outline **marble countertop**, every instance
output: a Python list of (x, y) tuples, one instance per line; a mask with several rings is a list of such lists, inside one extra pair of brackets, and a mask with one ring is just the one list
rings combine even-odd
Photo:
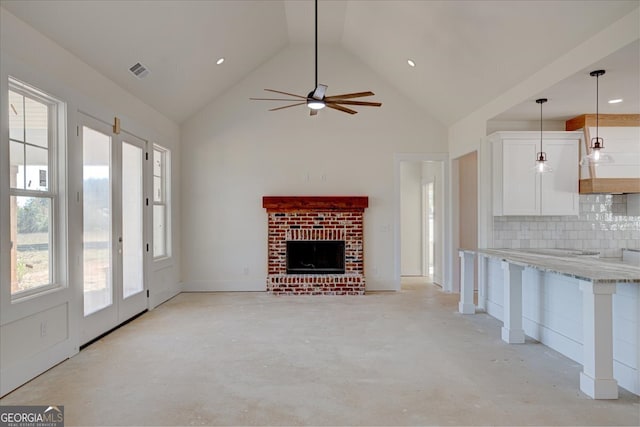
[(582, 280), (598, 282), (617, 282), (640, 283), (640, 267), (618, 261), (612, 261), (598, 258), (590, 254), (577, 251), (564, 253), (560, 251), (547, 253), (543, 250), (538, 251), (511, 249), (480, 249), (476, 250), (460, 249), (462, 251), (500, 259), (525, 267), (530, 267), (549, 272), (556, 273)]

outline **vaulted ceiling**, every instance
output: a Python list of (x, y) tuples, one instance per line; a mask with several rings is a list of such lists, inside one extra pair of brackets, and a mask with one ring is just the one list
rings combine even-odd
[[(455, 122), (510, 88), (639, 6), (639, 0), (571, 1), (405, 1), (319, 0), (319, 44), (337, 44), (362, 61), (427, 112), (447, 125)], [(313, 44), (313, 0), (177, 1), (119, 1), (1, 0), (2, 7), (37, 29), (116, 83), (178, 123), (183, 122), (290, 44)], [(139, 61), (150, 69), (149, 76), (139, 81), (128, 69)], [(416, 67), (406, 65), (409, 58), (415, 61)], [(220, 57), (226, 58), (223, 64), (215, 65)], [(513, 117), (522, 118), (523, 114), (514, 113)]]

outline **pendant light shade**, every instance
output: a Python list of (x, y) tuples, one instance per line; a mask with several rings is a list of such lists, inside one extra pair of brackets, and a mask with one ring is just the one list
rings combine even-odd
[(590, 76), (596, 77), (596, 136), (591, 139), (589, 149), (590, 153), (582, 158), (580, 165), (583, 166), (596, 166), (602, 164), (613, 163), (613, 158), (609, 155), (601, 152), (604, 148), (604, 139), (599, 136), (599, 77), (605, 74), (605, 70), (595, 70), (590, 73)]
[(540, 151), (536, 154), (535, 167), (535, 173), (547, 173), (552, 172), (552, 168), (548, 165), (546, 153), (543, 150), (543, 132), (542, 109), (542, 105), (548, 101), (546, 98), (541, 98), (536, 100), (536, 103), (540, 104)]

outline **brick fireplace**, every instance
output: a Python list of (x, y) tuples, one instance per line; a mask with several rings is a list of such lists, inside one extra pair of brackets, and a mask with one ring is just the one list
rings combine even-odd
[[(267, 291), (279, 295), (363, 295), (365, 291), (363, 238), (363, 219), (364, 209), (368, 207), (368, 197), (359, 196), (325, 197), (279, 197), (265, 196), (262, 203), (268, 214), (268, 264)], [(291, 260), (301, 258), (287, 253), (287, 249), (310, 245), (295, 245), (294, 242), (309, 242), (312, 248), (317, 241), (318, 251), (327, 251), (321, 248), (334, 246), (343, 249), (339, 252), (329, 255), (323, 254), (330, 262), (335, 261), (335, 257), (345, 257), (340, 268), (345, 273), (334, 273), (335, 268), (319, 268), (317, 273), (312, 269), (313, 263), (301, 264), (308, 268), (292, 268)], [(290, 271), (304, 271), (304, 274), (287, 273), (288, 266)], [(320, 259), (321, 264), (327, 261)]]

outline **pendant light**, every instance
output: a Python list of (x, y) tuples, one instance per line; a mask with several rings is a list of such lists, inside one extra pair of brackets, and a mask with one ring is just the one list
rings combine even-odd
[(596, 166), (600, 164), (613, 163), (613, 158), (609, 155), (601, 153), (601, 150), (604, 149), (604, 139), (599, 136), (599, 77), (605, 74), (605, 70), (595, 70), (590, 73), (590, 76), (596, 77), (596, 138), (591, 138), (590, 145), (590, 154), (583, 157), (580, 163), (581, 166), (587, 166), (591, 165)]
[(553, 172), (547, 162), (547, 158), (546, 154), (543, 150), (543, 134), (542, 105), (549, 100), (545, 98), (536, 99), (536, 103), (540, 104), (540, 151), (536, 155), (535, 165), (535, 169), (536, 173), (544, 173)]

